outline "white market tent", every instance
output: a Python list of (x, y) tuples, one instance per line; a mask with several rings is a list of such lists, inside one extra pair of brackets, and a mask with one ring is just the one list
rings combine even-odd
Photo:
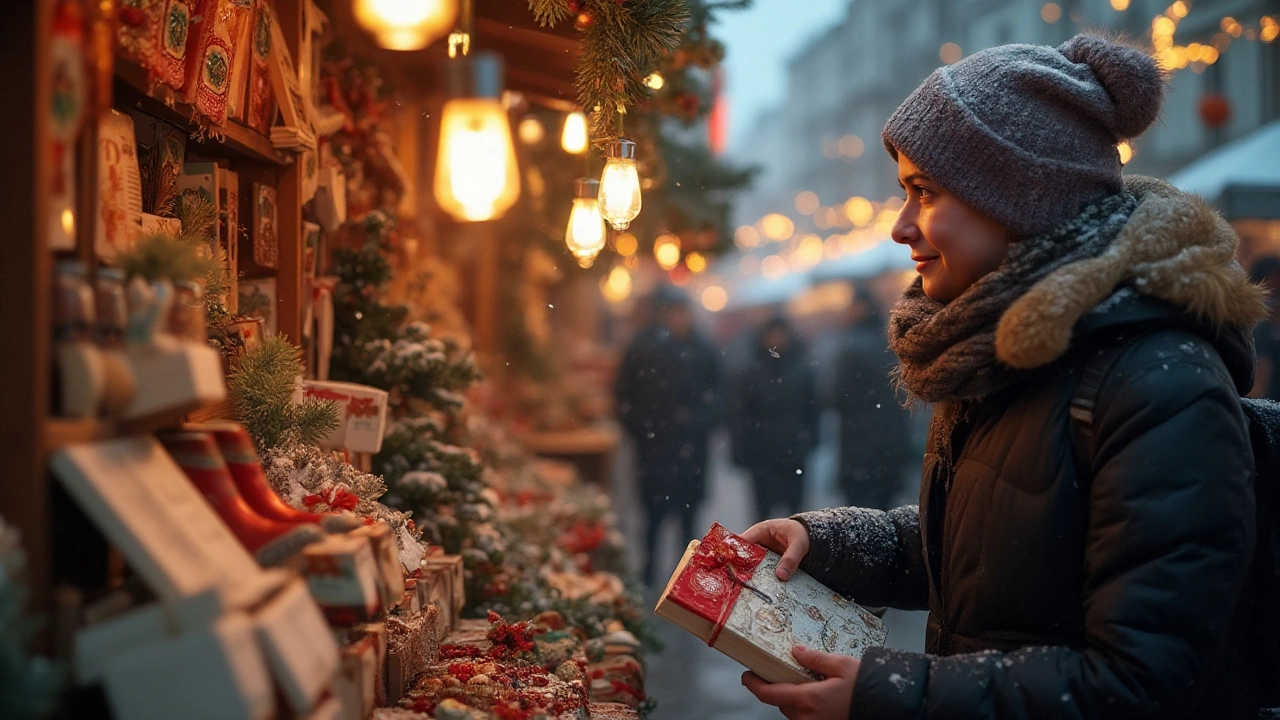
[(1214, 205), (1229, 220), (1254, 218), (1263, 219), (1280, 219), (1280, 121), (1279, 119), (1202, 156), (1168, 178), (1169, 182), (1181, 190), (1198, 194)]

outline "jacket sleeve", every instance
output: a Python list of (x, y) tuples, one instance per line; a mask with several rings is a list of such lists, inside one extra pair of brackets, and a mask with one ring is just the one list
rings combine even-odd
[(886, 512), (868, 508), (846, 507), (803, 513), (792, 517), (807, 527), (810, 537), (810, 550), (800, 567), (821, 583), (865, 606), (887, 606), (910, 610), (927, 608), (928, 591), (918, 507), (906, 506)]
[(1085, 554), (1082, 616), (1084, 643), (1078, 648), (1055, 646), (939, 657), (885, 650), (871, 651), (864, 659), (856, 682), (852, 718), (1132, 718), (1173, 716), (1194, 707), (1224, 647), (1230, 619), (1246, 580), (1254, 539), (1251, 449), (1239, 400), (1221, 366), (1186, 351), (1145, 363), (1118, 364), (1103, 383), (1095, 412), (1097, 450), (1093, 460)]

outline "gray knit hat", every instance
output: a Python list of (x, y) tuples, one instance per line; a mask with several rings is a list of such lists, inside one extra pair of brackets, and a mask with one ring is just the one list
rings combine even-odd
[(896, 160), (899, 151), (960, 200), (1025, 237), (1036, 235), (1077, 214), (1083, 205), (1121, 190), (1121, 166), (1116, 144), (1143, 132), (1157, 118), (1165, 86), (1165, 76), (1147, 53), (1099, 35), (1080, 34), (1060, 46), (1006, 45), (984, 50), (934, 71), (898, 108), (884, 127), (882, 141)]

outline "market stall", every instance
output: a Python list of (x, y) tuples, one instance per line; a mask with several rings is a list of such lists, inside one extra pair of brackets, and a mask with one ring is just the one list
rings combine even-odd
[[(702, 87), (685, 80), (718, 62), (705, 7), (676, 0), (506, 3), (426, 2), (421, 16), (397, 16), (368, 0), (42, 0), (12, 8), (1, 31), (12, 71), (0, 76), (0, 90), (13, 109), (0, 148), (13, 163), (1, 201), (10, 221), (0, 294), (16, 315), (0, 381), (0, 445), (10, 462), (0, 503), (0, 644), (23, 691), (3, 717), (223, 718), (627, 718), (650, 709), (641, 659), (648, 643), (609, 498), (600, 486), (617, 439), (606, 394), (610, 356), (580, 336), (575, 353), (558, 353), (543, 311), (563, 264), (585, 272), (607, 246), (613, 270), (627, 272), (618, 232), (657, 223), (711, 249), (723, 239), (663, 182), (661, 111), (699, 117)], [(631, 64), (624, 73), (598, 55), (607, 44)], [(661, 69), (673, 89), (655, 94), (646, 78)], [(579, 466), (538, 457), (595, 458), (585, 478)], [(639, 220), (642, 173), (654, 208)]]

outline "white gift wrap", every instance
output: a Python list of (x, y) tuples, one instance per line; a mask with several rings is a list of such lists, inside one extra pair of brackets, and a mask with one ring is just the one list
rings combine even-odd
[(106, 671), (103, 684), (114, 718), (119, 720), (269, 720), (275, 716), (275, 698), (268, 669), (254, 637), (254, 625), (245, 613), (232, 613), (218, 620), (209, 630), (185, 633), (117, 655)]

